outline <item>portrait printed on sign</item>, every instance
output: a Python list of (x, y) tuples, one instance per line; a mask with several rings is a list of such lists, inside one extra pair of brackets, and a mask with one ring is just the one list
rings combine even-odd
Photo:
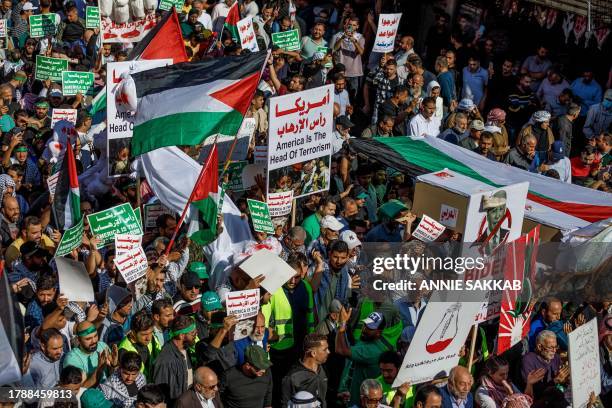
[(294, 196), (301, 196), (329, 189), (330, 175), (330, 156), (328, 155), (322, 157), (298, 163), (270, 171), (270, 193), (293, 191)]

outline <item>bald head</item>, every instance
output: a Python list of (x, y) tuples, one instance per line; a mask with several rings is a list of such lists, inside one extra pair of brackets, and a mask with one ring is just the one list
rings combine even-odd
[(457, 366), (450, 370), (448, 385), (449, 385), (449, 390), (456, 398), (461, 399), (466, 399), (468, 394), (470, 391), (473, 384), (473, 378), (471, 374), (468, 369), (462, 366)]
[(19, 220), (20, 214), (20, 210), (18, 202), (16, 198), (9, 195), (4, 197), (2, 204), (2, 212), (7, 220), (11, 223), (15, 223)]
[(217, 376), (214, 371), (207, 367), (204, 366), (197, 369), (194, 374), (194, 387), (196, 388), (197, 392), (204, 396), (207, 399), (212, 399), (215, 397), (218, 390), (218, 381)]

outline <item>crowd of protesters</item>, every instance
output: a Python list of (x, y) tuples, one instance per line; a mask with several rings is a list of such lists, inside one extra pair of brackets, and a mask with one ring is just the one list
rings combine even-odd
[[(2, 133), (2, 173), (0, 177), (0, 230), (5, 271), (15, 300), (23, 311), (26, 346), (22, 366), (23, 380), (11, 387), (69, 390), (77, 400), (25, 399), (16, 404), (50, 407), (218, 407), (243, 408), (278, 407), (484, 407), (570, 407), (571, 381), (568, 363), (568, 333), (591, 319), (598, 319), (601, 362), (601, 395), (592, 395), (589, 407), (612, 406), (612, 304), (590, 301), (576, 305), (554, 298), (538, 299), (528, 336), (504, 355), (493, 355), (495, 336), (480, 336), (473, 364), (468, 368), (469, 341), (462, 350), (460, 363), (442, 378), (427, 383), (392, 386), (427, 304), (427, 296), (380, 303), (359, 295), (363, 242), (409, 242), (417, 218), (411, 211), (414, 198), (414, 179), (354, 154), (350, 140), (386, 137), (435, 137), (473, 151), (490, 161), (607, 192), (612, 184), (612, 72), (609, 61), (585, 61), (571, 68), (557, 60), (550, 44), (533, 42), (528, 53), (501, 51), (495, 39), (487, 36), (487, 20), (475, 27), (467, 16), (438, 12), (419, 49), (415, 49), (416, 28), (401, 25), (394, 53), (371, 52), (380, 12), (410, 12), (408, 3), (379, 1), (369, 9), (370, 2), (295, 0), (297, 14), (291, 17), (288, 2), (240, 1), (241, 17), (252, 16), (259, 47), (272, 52), (247, 115), (257, 120), (250, 155), (255, 145), (265, 145), (268, 127), (266, 106), (269, 98), (329, 84), (334, 84), (334, 142), (329, 191), (297, 200), (295, 227), (288, 218), (275, 220), (276, 234), (254, 233), (253, 245), (262, 244), (276, 251), (296, 273), (276, 293), (268, 293), (236, 264), (213, 288), (210, 264), (188, 238), (183, 237), (167, 256), (164, 251), (175, 231), (178, 217), (165, 214), (142, 237), (149, 265), (139, 297), (117, 270), (113, 246), (97, 249), (98, 238), (91, 234), (86, 220), (82, 244), (67, 257), (84, 263), (95, 293), (96, 302), (71, 302), (60, 293), (53, 257), (63, 232), (54, 227), (47, 180), (59, 167), (52, 145), (51, 113), (54, 108), (77, 108), (75, 153), (79, 175), (107, 159), (103, 127), (88, 112), (91, 96), (64, 97), (60, 83), (34, 79), (36, 54), (67, 59), (71, 71), (94, 71), (96, 91), (105, 87), (107, 63), (127, 60), (129, 49), (119, 44), (98, 44), (99, 30), (85, 29), (82, 3), (2, 1), (0, 12), (9, 30), (0, 73), (0, 129)], [(187, 0), (179, 13), (182, 33), (190, 62), (244, 53), (222, 24), (233, 1)], [(139, 207), (144, 196), (141, 180), (102, 177), (107, 188), (88, 188), (79, 203), (83, 216), (126, 202)], [(234, 340), (235, 316), (225, 314), (224, 295), (227, 291), (260, 288), (261, 307), (249, 336)], [(55, 38), (29, 38), (29, 15), (52, 11), (61, 17)], [(297, 28), (302, 41), (300, 51), (285, 51), (272, 44), (271, 34)], [(246, 198), (259, 198), (266, 193), (256, 187), (246, 192), (226, 192), (247, 215)], [(197, 149), (186, 147), (185, 151), (197, 157)], [(456, 235), (446, 234), (443, 240), (457, 240)], [(607, 77), (595, 65), (604, 63)]]

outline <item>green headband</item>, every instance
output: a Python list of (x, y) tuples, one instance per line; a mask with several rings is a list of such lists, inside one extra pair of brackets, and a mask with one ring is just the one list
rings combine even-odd
[(195, 321), (188, 326), (186, 327), (185, 328), (170, 332), (170, 338), (173, 338), (181, 334), (186, 334), (196, 329)]
[(48, 102), (44, 101), (40, 102), (35, 103), (36, 108), (37, 107), (44, 108), (48, 108), (49, 106)]
[(16, 76), (15, 74), (14, 79), (20, 81), (25, 81), (27, 80), (27, 76), (17, 75)]
[(14, 152), (26, 152), (27, 154), (28, 150), (27, 147), (23, 146), (21, 147), (19, 147), (14, 150)]
[(77, 336), (82, 337), (84, 337), (97, 331), (94, 325), (92, 325), (88, 327), (87, 328), (77, 332)]

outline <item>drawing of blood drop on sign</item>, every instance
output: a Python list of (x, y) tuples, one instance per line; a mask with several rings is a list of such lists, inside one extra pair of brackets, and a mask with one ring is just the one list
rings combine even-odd
[(426, 351), (431, 354), (436, 354), (446, 349), (453, 341), (457, 335), (459, 312), (461, 308), (461, 303), (455, 303), (448, 308), (443, 318), (434, 330), (428, 339), (426, 345)]

